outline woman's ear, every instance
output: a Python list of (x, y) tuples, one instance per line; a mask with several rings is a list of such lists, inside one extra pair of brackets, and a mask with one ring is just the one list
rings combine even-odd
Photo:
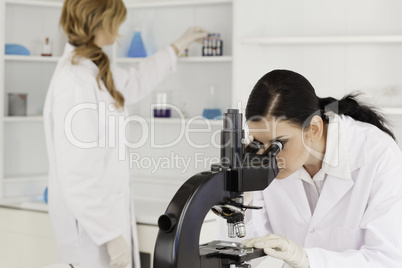
[(321, 117), (316, 115), (313, 117), (310, 122), (309, 129), (308, 128), (310, 138), (312, 142), (315, 142), (320, 140), (324, 132), (324, 123)]

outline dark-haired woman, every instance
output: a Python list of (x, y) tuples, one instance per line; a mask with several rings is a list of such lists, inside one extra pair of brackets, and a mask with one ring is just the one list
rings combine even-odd
[(263, 210), (253, 210), (247, 227), (249, 239), (242, 242), (246, 245), (261, 248), (269, 255), (284, 260), (284, 267), (303, 268), (357, 268), (402, 268), (402, 159), (401, 152), (394, 140), (394, 136), (383, 117), (369, 107), (358, 102), (354, 95), (349, 95), (338, 101), (333, 98), (318, 98), (311, 84), (302, 75), (286, 70), (275, 70), (263, 76), (256, 84), (250, 95), (246, 109), (246, 117), (252, 137), (268, 146), (273, 141), (281, 141), (285, 146), (277, 157), (280, 173), (268, 188), (263, 191), (254, 193), (253, 205), (263, 207)]
[(49, 88), (44, 109), (44, 118), (49, 160), (49, 212), (56, 240), (59, 262), (90, 268), (113, 268), (140, 267), (139, 252), (134, 211), (132, 205), (128, 159), (124, 141), (118, 139), (126, 135), (117, 131), (125, 131), (125, 126), (120, 123), (127, 115), (126, 104), (137, 102), (151, 92), (154, 87), (175, 68), (177, 52), (182, 51), (192, 42), (208, 34), (200, 27), (191, 27), (184, 35), (171, 45), (144, 60), (135, 67), (123, 69), (112, 66), (102, 48), (114, 43), (120, 26), (126, 18), (126, 8), (122, 0), (64, 0), (60, 23), (69, 41), (58, 63)]

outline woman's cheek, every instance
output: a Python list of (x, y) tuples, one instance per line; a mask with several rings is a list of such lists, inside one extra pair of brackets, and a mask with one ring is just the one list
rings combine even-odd
[(286, 169), (286, 162), (285, 158), (281, 157), (277, 157), (277, 162), (279, 170), (280, 169)]

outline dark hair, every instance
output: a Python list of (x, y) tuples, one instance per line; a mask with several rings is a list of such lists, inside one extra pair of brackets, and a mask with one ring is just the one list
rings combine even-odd
[(263, 117), (269, 115), (273, 117), (281, 117), (303, 128), (309, 125), (311, 118), (315, 115), (319, 115), (324, 121), (328, 121), (324, 113), (327, 111), (332, 111), (338, 114), (348, 115), (356, 120), (369, 123), (376, 126), (383, 131), (388, 134), (395, 140), (394, 133), (388, 128), (389, 122), (371, 106), (358, 102), (356, 98), (360, 94), (351, 94), (347, 95), (340, 100), (331, 97), (321, 98), (317, 96), (313, 87), (307, 79), (301, 75), (295, 72), (287, 70), (273, 70), (262, 77), (255, 85), (249, 97), (245, 113), (247, 121), (259, 121)]

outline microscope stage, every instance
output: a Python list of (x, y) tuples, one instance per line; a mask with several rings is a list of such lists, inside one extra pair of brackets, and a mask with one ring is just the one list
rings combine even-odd
[(242, 263), (249, 260), (261, 257), (266, 256), (263, 249), (258, 249), (251, 247), (244, 247), (241, 243), (222, 241), (216, 240), (206, 244), (200, 245), (200, 253), (201, 257), (212, 258), (226, 259), (234, 261), (238, 263)]

